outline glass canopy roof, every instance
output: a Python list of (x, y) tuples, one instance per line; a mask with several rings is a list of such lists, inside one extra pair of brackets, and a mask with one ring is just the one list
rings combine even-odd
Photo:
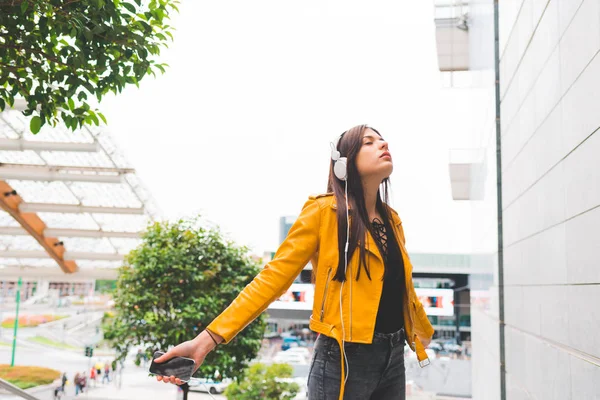
[(0, 227), (0, 267), (28, 267), (61, 269), (67, 273), (99, 268), (119, 268), (125, 255), (140, 243), (139, 235), (149, 223), (158, 219), (161, 214), (151, 196), (116, 145), (105, 127), (85, 127), (74, 132), (63, 126), (44, 126), (36, 136), (29, 132), (29, 119), (16, 110), (8, 110), (0, 113)]

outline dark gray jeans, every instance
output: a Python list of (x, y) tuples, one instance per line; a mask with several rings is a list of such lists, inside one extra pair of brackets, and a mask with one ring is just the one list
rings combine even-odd
[[(373, 344), (345, 343), (345, 351), (349, 368), (349, 373), (344, 392), (344, 400), (405, 400), (404, 329), (397, 332), (389, 334), (374, 333)], [(341, 374), (340, 347), (336, 340), (321, 334), (315, 345), (313, 358), (310, 368), (308, 380), (308, 400), (338, 400), (340, 387)]]

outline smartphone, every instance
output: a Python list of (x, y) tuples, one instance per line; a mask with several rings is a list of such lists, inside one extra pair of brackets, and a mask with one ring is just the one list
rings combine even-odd
[(154, 353), (149, 370), (150, 374), (165, 376), (174, 376), (184, 382), (188, 382), (193, 374), (195, 365), (195, 361), (192, 359), (184, 357), (175, 357), (161, 363), (156, 363), (154, 360), (165, 353), (158, 351)]

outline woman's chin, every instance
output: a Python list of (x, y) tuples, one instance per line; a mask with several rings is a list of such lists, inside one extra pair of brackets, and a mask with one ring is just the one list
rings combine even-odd
[(390, 177), (393, 171), (393, 164), (392, 166), (390, 162), (390, 166), (387, 168), (386, 169), (383, 175), (384, 175), (384, 179), (386, 179)]

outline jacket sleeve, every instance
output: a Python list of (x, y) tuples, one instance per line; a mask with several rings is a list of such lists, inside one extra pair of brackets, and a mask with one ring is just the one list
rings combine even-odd
[[(422, 338), (431, 338), (435, 331), (432, 326), (428, 318), (423, 306), (418, 297), (414, 288), (413, 282), (411, 278), (411, 284), (410, 286), (413, 292), (413, 296), (415, 309), (415, 315), (416, 317), (414, 329), (418, 336)], [(400, 239), (404, 246), (406, 241), (405, 236), (402, 225), (400, 223), (399, 228)]]
[(230, 342), (234, 337), (257, 317), (289, 287), (317, 250), (319, 239), (320, 215), (320, 209), (316, 199), (311, 197), (305, 204), (300, 215), (291, 228), (287, 237), (278, 249), (273, 259), (262, 270), (243, 290), (236, 298), (206, 329), (222, 337), (225, 343)]

